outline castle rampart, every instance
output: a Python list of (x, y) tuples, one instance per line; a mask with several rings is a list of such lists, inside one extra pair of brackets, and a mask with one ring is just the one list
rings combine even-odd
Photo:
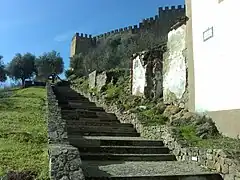
[(97, 45), (97, 42), (105, 39), (112, 35), (117, 34), (130, 33), (135, 34), (139, 33), (143, 33), (150, 30), (158, 36), (166, 36), (170, 29), (173, 24), (176, 23), (177, 19), (185, 15), (185, 4), (184, 6), (180, 5), (176, 6), (166, 7), (159, 7), (158, 10), (158, 14), (153, 17), (146, 18), (144, 19), (137, 25), (130, 26), (113, 30), (93, 37), (92, 35), (85, 34), (85, 36), (82, 32), (79, 36), (79, 33), (76, 33), (72, 39), (71, 50), (71, 56), (82, 52), (82, 53), (86, 52), (91, 48)]

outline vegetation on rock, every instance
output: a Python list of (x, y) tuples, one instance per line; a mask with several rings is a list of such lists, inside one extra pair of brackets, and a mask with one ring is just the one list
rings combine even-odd
[(162, 37), (160, 37), (149, 31), (148, 33), (136, 34), (127, 33), (125, 34), (118, 34), (112, 35), (108, 37), (95, 48), (92, 49), (88, 52), (84, 54), (83, 53), (73, 56), (70, 61), (70, 67), (74, 70), (68, 70), (65, 77), (69, 77), (72, 73), (79, 77), (87, 75), (94, 70), (102, 71), (109, 70), (113, 68), (129, 68), (130, 62), (130, 58), (134, 53), (150, 48), (155, 47), (167, 40)]
[(131, 95), (131, 90), (130, 77), (125, 74), (120, 74), (118, 78), (117, 82), (111, 81), (99, 90), (96, 88), (90, 89), (88, 85), (88, 80), (86, 77), (73, 80), (73, 84), (82, 91), (90, 93), (100, 99), (104, 100), (105, 103), (110, 106), (114, 104), (121, 110), (136, 113), (139, 119), (143, 125), (148, 126), (158, 126), (165, 125), (170, 126), (176, 138), (181, 141), (183, 145), (190, 146), (196, 146), (208, 148), (212, 148), (229, 149), (234, 150), (240, 149), (240, 140), (233, 139), (225, 137), (219, 133), (216, 127), (214, 122), (208, 117), (204, 115), (200, 115), (193, 113), (189, 112), (185, 109), (182, 109), (176, 106), (169, 104), (164, 104), (162, 99), (158, 99), (150, 100), (146, 98)]

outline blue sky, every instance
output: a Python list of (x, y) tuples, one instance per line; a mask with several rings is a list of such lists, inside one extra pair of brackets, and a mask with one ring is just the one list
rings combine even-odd
[(48, 51), (54, 50), (59, 51), (65, 62), (65, 69), (69, 68), (69, 60), (71, 39), (75, 32), (97, 35), (115, 29), (136, 24), (142, 19), (156, 15), (159, 7), (183, 4), (185, 0), (0, 0), (0, 55), (4, 55), (4, 62), (7, 63), (11, 60), (16, 53), (22, 53), (31, 52), (37, 56)]

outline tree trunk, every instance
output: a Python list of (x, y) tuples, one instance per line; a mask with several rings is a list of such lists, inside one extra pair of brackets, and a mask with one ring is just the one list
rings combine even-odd
[(24, 82), (26, 80), (23, 78), (21, 78), (22, 86), (23, 88), (25, 84)]

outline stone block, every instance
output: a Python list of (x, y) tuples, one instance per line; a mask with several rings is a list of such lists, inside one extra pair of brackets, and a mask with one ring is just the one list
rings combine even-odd
[(50, 160), (49, 165), (51, 178), (54, 179), (65, 179), (67, 178), (75, 180), (76, 179), (82, 180), (84, 179), (83, 172), (81, 168), (81, 162), (80, 155), (78, 149), (70, 145), (56, 144), (49, 146), (49, 156)]
[(132, 63), (132, 94), (138, 96), (144, 96), (148, 98), (158, 98), (162, 97), (162, 67), (163, 59), (162, 55), (164, 51), (164, 50), (161, 49), (166, 46), (163, 46), (159, 49), (153, 49), (149, 51), (145, 51), (141, 52), (136, 55), (133, 56)]
[(100, 73), (102, 74), (97, 75), (96, 80), (96, 84), (98, 91), (100, 91), (102, 87), (106, 85), (107, 83), (107, 73), (105, 72)]
[(184, 53), (185, 49), (185, 41), (186, 27), (187, 26), (183, 25), (182, 26), (175, 30), (170, 31), (168, 35), (167, 51), (164, 55), (163, 74), (163, 96), (164, 102), (170, 104), (172, 103), (177, 105), (181, 104), (182, 107), (186, 102), (187, 95), (184, 94), (187, 92), (187, 68), (186, 57)]
[(95, 88), (96, 86), (96, 81), (97, 71), (93, 71), (93, 72), (89, 74), (89, 80), (88, 78), (89, 82), (89, 88)]

